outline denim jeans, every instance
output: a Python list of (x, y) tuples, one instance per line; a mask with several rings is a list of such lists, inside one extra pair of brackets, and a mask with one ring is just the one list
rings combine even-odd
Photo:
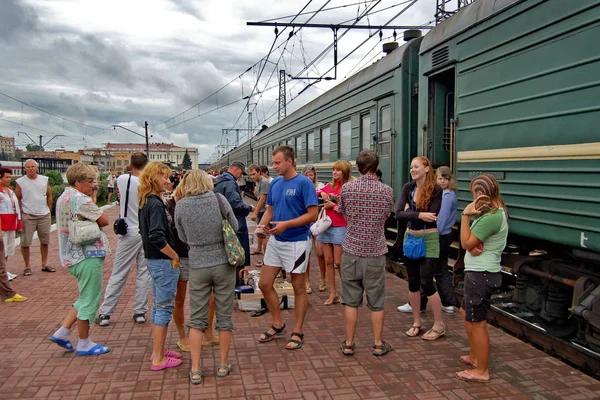
[(147, 266), (152, 278), (153, 302), (151, 321), (155, 326), (168, 326), (171, 319), (175, 303), (177, 284), (179, 277), (179, 269), (172, 267), (171, 260), (165, 259), (147, 259)]

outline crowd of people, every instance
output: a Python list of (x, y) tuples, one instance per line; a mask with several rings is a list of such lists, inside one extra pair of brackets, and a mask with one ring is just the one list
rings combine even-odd
[[(128, 174), (109, 176), (109, 197), (117, 190), (120, 195), (120, 218), (114, 229), (119, 235), (110, 278), (102, 296), (102, 269), (110, 244), (101, 228), (109, 225), (108, 216), (95, 203), (92, 196), (98, 179), (97, 171), (84, 164), (74, 164), (66, 171), (68, 186), (57, 201), (56, 210), (60, 262), (77, 281), (80, 296), (49, 340), (81, 356), (106, 354), (111, 349), (88, 338), (90, 323), (108, 327), (135, 264), (135, 296), (131, 318), (138, 324), (146, 323), (151, 289), (153, 303), (151, 308), (152, 340), (151, 370), (158, 371), (181, 365), (182, 351), (191, 353), (190, 382), (198, 385), (203, 379), (201, 353), (203, 345), (220, 345), (220, 360), (215, 372), (218, 377), (227, 376), (233, 367), (228, 357), (234, 327), (232, 318), (235, 288), (242, 284), (239, 270), (251, 265), (251, 254), (263, 254), (255, 266), (261, 268), (259, 287), (273, 322), (257, 340), (264, 344), (284, 335), (286, 330), (274, 284), (277, 276), (288, 276), (293, 288), (295, 321), (284, 349), (292, 351), (302, 348), (305, 338), (303, 327), (312, 290), (309, 278), (311, 252), (314, 247), (319, 265), (319, 292), (330, 291), (325, 305), (343, 304), (346, 333), (339, 350), (346, 356), (354, 355), (358, 310), (365, 294), (373, 331), (372, 355), (381, 357), (393, 350), (393, 345), (383, 340), (386, 265), (385, 225), (391, 215), (407, 226), (403, 242), (409, 285), (409, 303), (399, 307), (399, 311), (412, 313), (413, 321), (405, 335), (431, 341), (446, 335), (442, 311), (452, 312), (458, 306), (465, 322), (471, 352), (460, 359), (472, 368), (456, 373), (461, 380), (488, 382), (489, 337), (485, 328), (491, 293), (501, 285), (500, 258), (508, 233), (508, 212), (493, 176), (484, 174), (473, 179), (470, 188), (474, 200), (461, 212), (460, 241), (465, 251), (465, 294), (459, 306), (448, 269), (448, 257), (457, 207), (456, 184), (449, 167), (434, 168), (426, 157), (416, 157), (410, 164), (411, 181), (403, 186), (399, 200), (395, 202), (392, 188), (381, 182), (378, 154), (366, 149), (355, 159), (359, 177), (352, 177), (352, 164), (345, 160), (333, 163), (331, 183), (320, 183), (313, 165), (306, 165), (298, 174), (293, 148), (281, 145), (272, 152), (273, 168), (279, 177), (270, 180), (267, 167), (234, 162), (217, 177), (197, 169), (175, 176), (165, 164), (149, 161), (144, 153), (133, 153)], [(11, 170), (0, 167), (0, 217), (4, 258), (0, 258), (0, 293), (8, 303), (27, 300), (10, 288), (5, 259), (14, 253), (16, 232), (22, 229), (20, 245), (25, 263), (24, 276), (32, 274), (29, 253), (34, 231), (39, 235), (42, 257), (40, 271), (52, 272), (56, 270), (47, 264), (52, 200), (47, 178), (37, 174), (37, 163), (29, 159), (25, 164), (27, 175), (19, 179), (15, 190), (10, 189)], [(245, 254), (245, 262), (237, 268), (230, 264), (223, 229), (225, 221), (234, 229)], [(247, 174), (255, 183), (256, 206), (245, 204), (238, 180)], [(171, 318), (179, 332), (178, 351), (166, 348), (165, 342)], [(434, 317), (433, 326), (423, 333), (420, 314), (429, 303)], [(257, 247), (251, 252), (246, 218), (256, 222)], [(75, 348), (69, 337), (72, 326), (77, 325), (79, 339)], [(185, 297), (189, 293), (190, 320), (184, 323)], [(311, 233), (311, 226), (319, 219), (319, 233)], [(336, 285), (336, 275), (340, 278), (341, 288)], [(219, 336), (213, 336), (213, 325)]]

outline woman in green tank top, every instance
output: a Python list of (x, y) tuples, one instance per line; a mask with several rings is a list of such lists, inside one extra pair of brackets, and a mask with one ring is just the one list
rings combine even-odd
[[(491, 379), (488, 367), (490, 342), (486, 327), (487, 313), (490, 307), (491, 294), (502, 285), (502, 281), (500, 260), (502, 252), (506, 245), (508, 230), (508, 211), (500, 194), (499, 185), (493, 175), (484, 174), (472, 179), (470, 186), (474, 199), (463, 211), (461, 221), (460, 235), (462, 247), (468, 251), (465, 257), (464, 295), (460, 312), (464, 319), (470, 347), (470, 354), (460, 358), (462, 362), (474, 368), (457, 372), (457, 377), (466, 381), (487, 382)], [(473, 224), (469, 226), (469, 216), (477, 216)]]

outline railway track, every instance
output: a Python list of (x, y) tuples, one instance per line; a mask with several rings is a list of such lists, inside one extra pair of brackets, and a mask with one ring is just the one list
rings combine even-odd
[[(504, 330), (522, 340), (542, 350), (552, 356), (560, 359), (572, 365), (581, 371), (595, 378), (600, 380), (600, 353), (594, 351), (579, 344), (574, 340), (565, 340), (552, 335), (536, 321), (535, 314), (512, 302), (512, 295), (509, 291), (492, 297), (492, 304), (488, 319), (489, 323)], [(388, 260), (388, 271), (406, 280), (406, 269), (402, 263)], [(458, 299), (462, 300), (462, 289), (457, 287), (456, 292)]]

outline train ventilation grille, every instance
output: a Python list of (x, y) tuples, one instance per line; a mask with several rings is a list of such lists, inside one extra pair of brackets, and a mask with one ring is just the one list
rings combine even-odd
[(440, 65), (449, 60), (449, 47), (445, 47), (440, 49), (433, 52), (432, 55), (432, 67), (436, 67), (436, 66)]

